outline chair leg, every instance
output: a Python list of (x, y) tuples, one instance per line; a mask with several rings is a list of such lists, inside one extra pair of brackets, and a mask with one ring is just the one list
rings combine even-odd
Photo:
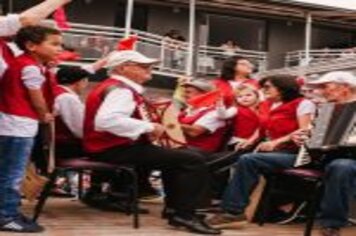
[(140, 225), (139, 224), (139, 208), (138, 203), (139, 205), (138, 196), (138, 178), (137, 174), (135, 170), (131, 168), (125, 168), (127, 167), (123, 168), (120, 168), (120, 169), (125, 171), (131, 175), (132, 179), (131, 193), (131, 197), (130, 208), (132, 209), (133, 215), (133, 225), (135, 229), (138, 229)]
[(317, 214), (318, 204), (319, 203), (322, 193), (322, 182), (320, 181), (319, 180), (316, 184), (314, 192), (315, 193), (312, 197), (310, 201), (310, 205), (308, 210), (308, 214), (306, 226), (304, 232), (304, 236), (311, 236), (312, 230), (314, 223), (316, 212)]
[(80, 201), (83, 197), (83, 171), (81, 170), (79, 171), (78, 172), (78, 198)]
[(270, 203), (271, 196), (275, 183), (274, 185), (275, 178), (272, 177), (268, 179), (260, 201), (258, 208), (258, 222), (259, 226), (263, 226), (264, 225), (268, 210), (269, 210), (268, 207)]
[(34, 210), (33, 221), (36, 222), (42, 211), (48, 197), (55, 184), (56, 179), (59, 171), (56, 168), (51, 175), (50, 175), (48, 183), (47, 183), (42, 191), (37, 204)]

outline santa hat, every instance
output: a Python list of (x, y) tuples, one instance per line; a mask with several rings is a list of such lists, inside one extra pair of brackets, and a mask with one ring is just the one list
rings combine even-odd
[(129, 50), (134, 50), (134, 48), (138, 38), (136, 35), (132, 35), (127, 38), (125, 38), (119, 41), (117, 45), (116, 50), (120, 51)]

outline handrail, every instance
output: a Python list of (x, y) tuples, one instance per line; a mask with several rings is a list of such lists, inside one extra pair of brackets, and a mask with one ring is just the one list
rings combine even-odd
[(350, 57), (339, 58), (327, 60), (309, 64), (310, 65), (287, 66), (287, 67), (271, 70), (258, 73), (257, 75), (259, 78), (272, 75), (281, 74), (288, 74), (297, 76), (301, 76), (311, 74), (318, 74), (332, 71), (337, 70), (356, 70), (356, 65), (354, 62), (356, 59), (356, 54), (354, 55), (350, 55)]
[(325, 48), (327, 49), (316, 49), (310, 50), (310, 54), (309, 55), (310, 61), (306, 62), (306, 51), (304, 50), (299, 50), (288, 52), (286, 53), (285, 60), (285, 66), (304, 65), (302, 64), (311, 63), (316, 63), (327, 60), (340, 58), (352, 56), (356, 54), (356, 52), (355, 48), (339, 49), (329, 49)]
[[(134, 29), (130, 33), (138, 36), (138, 41), (136, 46), (138, 50), (151, 57), (155, 57), (160, 58), (161, 64), (154, 69), (164, 73), (173, 73), (179, 76), (186, 74), (186, 62), (188, 58), (188, 43), (152, 33)], [(113, 50), (118, 40), (124, 37), (125, 29), (117, 27), (76, 23), (71, 22), (69, 29), (64, 31), (65, 41), (66, 46), (72, 47), (80, 52), (83, 61), (91, 61), (99, 58), (97, 51), (93, 52), (97, 48), (95, 45), (98, 42), (89, 42), (89, 39), (101, 39), (110, 50)], [(266, 66), (267, 56), (266, 52), (241, 49), (232, 54), (227, 52), (221, 48), (208, 45), (198, 45), (197, 50), (197, 72), (201, 75), (209, 74), (214, 75), (218, 74), (223, 61), (227, 58), (233, 55), (240, 55), (249, 59), (258, 66), (259, 70), (264, 70)], [(83, 45), (87, 45), (86, 49)], [(90, 46), (92, 43), (94, 46)]]

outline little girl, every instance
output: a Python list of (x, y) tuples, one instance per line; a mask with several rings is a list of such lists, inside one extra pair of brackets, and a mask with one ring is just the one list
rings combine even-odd
[(258, 113), (258, 107), (260, 99), (259, 93), (257, 87), (248, 84), (244, 84), (239, 86), (235, 91), (236, 105), (228, 109), (226, 109), (224, 105), (222, 99), (217, 106), (217, 111), (219, 118), (224, 119), (231, 119), (233, 128), (232, 137), (229, 142), (229, 146), (233, 145), (235, 150), (245, 150), (251, 148), (257, 141), (259, 137), (259, 127), (260, 125)]

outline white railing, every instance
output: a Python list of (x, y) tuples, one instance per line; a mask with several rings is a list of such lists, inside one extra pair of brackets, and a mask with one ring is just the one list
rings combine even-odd
[(333, 59), (326, 60), (313, 63), (308, 64), (310, 65), (287, 66), (283, 68), (270, 70), (261, 72), (256, 75), (260, 78), (262, 77), (279, 74), (287, 74), (299, 76), (307, 75), (312, 74), (319, 74), (339, 70), (356, 70), (356, 54), (350, 55)]
[[(115, 49), (118, 41), (124, 37), (124, 28), (111, 27), (107, 26), (70, 23), (71, 28), (63, 33), (65, 46), (73, 49), (81, 55), (81, 62), (90, 62), (102, 57), (111, 51)], [(137, 35), (138, 39), (136, 49), (148, 56), (160, 59), (160, 64), (155, 68), (155, 72), (168, 74), (177, 76), (181, 75), (185, 75), (188, 56), (188, 43), (175, 40), (159, 35), (137, 30), (132, 30), (131, 33)], [(259, 71), (265, 70), (266, 60), (266, 53), (262, 52), (245, 50), (239, 50), (233, 53), (228, 53), (223, 49), (218, 47), (204, 46), (197, 47), (197, 72), (201, 75), (215, 75), (219, 74), (222, 62), (227, 58), (233, 55), (240, 55), (252, 61), (257, 67)]]
[(256, 71), (265, 71), (267, 62), (267, 56), (266, 52), (247, 50), (238, 49), (233, 51), (227, 50), (221, 47), (216, 47), (204, 45), (200, 45), (198, 51), (199, 53), (197, 65), (198, 65), (197, 70), (198, 74), (209, 74), (216, 75), (220, 73), (220, 69), (224, 61), (228, 58), (232, 56), (240, 56), (245, 58), (251, 61), (256, 67)]
[(310, 50), (309, 58), (309, 62), (307, 58), (306, 51), (302, 50), (295, 51), (289, 52), (286, 54), (285, 61), (285, 67), (292, 66), (303, 66), (308, 64), (312, 64), (331, 61), (330, 60), (347, 58), (356, 55), (356, 49), (354, 48), (342, 49), (330, 49), (327, 48), (323, 49), (318, 49)]

